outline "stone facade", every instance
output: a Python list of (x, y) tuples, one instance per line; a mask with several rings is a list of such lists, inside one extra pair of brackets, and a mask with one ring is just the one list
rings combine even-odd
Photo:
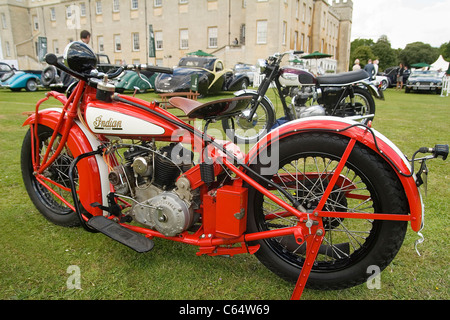
[[(70, 41), (79, 40), (80, 30), (89, 30), (92, 35), (90, 44), (95, 52), (108, 54), (112, 63), (150, 63), (167, 66), (174, 66), (182, 56), (192, 51), (201, 50), (215, 55), (223, 59), (226, 66), (230, 68), (237, 62), (254, 63), (259, 59), (264, 59), (273, 53), (291, 50), (302, 50), (306, 52), (318, 51), (331, 54), (334, 58), (321, 61), (327, 69), (340, 72), (348, 70), (350, 51), (350, 41), (353, 7), (352, 1), (334, 0), (331, 4), (323, 0), (73, 0), (0, 0), (0, 24), (1, 50), (0, 59), (18, 59), (20, 68), (35, 68), (42, 67), (38, 60), (38, 39), (46, 38), (47, 44), (47, 51), (62, 55), (64, 48)], [(149, 57), (150, 24), (151, 25), (156, 45), (155, 57)]]

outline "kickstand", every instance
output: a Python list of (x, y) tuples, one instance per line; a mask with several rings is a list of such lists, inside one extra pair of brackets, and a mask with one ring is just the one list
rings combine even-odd
[(307, 249), (305, 259), (303, 266), (292, 295), (290, 300), (300, 300), (303, 291), (310, 274), (313, 264), (318, 254), (319, 249), (324, 237), (325, 233), (323, 228), (318, 228), (315, 233), (313, 237), (309, 237), (310, 241), (306, 240), (307, 244)]

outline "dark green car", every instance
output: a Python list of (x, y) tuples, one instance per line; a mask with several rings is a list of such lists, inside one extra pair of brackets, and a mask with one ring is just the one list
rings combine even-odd
[(155, 78), (157, 77), (158, 73), (144, 71), (140, 71), (140, 75), (134, 71), (125, 71), (118, 79), (115, 84), (116, 88), (116, 92), (122, 93), (123, 92), (129, 90), (133, 91), (137, 90), (138, 92), (143, 93), (147, 91), (155, 88)]

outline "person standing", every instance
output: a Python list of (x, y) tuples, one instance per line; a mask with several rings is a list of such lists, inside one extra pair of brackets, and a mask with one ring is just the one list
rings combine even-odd
[(397, 81), (396, 90), (402, 90), (403, 88), (403, 78), (404, 68), (402, 63), (400, 63), (399, 68), (397, 74)]
[(365, 65), (364, 70), (369, 74), (370, 80), (374, 80), (375, 78), (375, 68), (373, 64), (371, 59), (369, 59), (368, 63)]
[(361, 70), (360, 61), (359, 59), (356, 59), (354, 63), (354, 65), (352, 69), (354, 71)]
[(375, 78), (378, 74), (379, 68), (379, 60), (374, 60), (373, 65), (374, 63), (375, 73)]
[(89, 44), (91, 36), (90, 32), (86, 30), (84, 30), (80, 32), (80, 38), (83, 43), (88, 44)]

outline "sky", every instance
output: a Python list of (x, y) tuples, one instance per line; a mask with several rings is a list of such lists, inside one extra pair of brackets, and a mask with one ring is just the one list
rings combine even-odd
[(393, 49), (403, 48), (409, 43), (420, 41), (429, 44), (434, 47), (440, 47), (441, 45), (450, 41), (450, 0), (353, 0), (354, 6), (353, 14), (352, 41), (359, 38), (368, 39), (372, 39), (376, 42), (382, 35), (387, 35)]

